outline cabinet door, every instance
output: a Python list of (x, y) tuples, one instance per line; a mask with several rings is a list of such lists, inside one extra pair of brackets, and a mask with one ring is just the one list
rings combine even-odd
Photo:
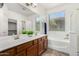
[(48, 47), (48, 40), (46, 35), (44, 38), (43, 36), (44, 44), (44, 49), (45, 51)]
[(44, 50), (44, 46), (43, 41), (44, 40), (39, 41), (38, 46), (38, 55), (41, 55)]
[(33, 41), (31, 41), (26, 43), (25, 43), (18, 46), (17, 47), (17, 52), (20, 52), (24, 50), (28, 47), (29, 47), (33, 45)]
[(5, 51), (1, 52), (0, 51), (0, 55), (3, 56), (12, 56), (16, 55), (16, 51), (15, 48), (12, 48)]
[(26, 56), (26, 50), (20, 52), (15, 56)]
[(44, 49), (46, 50), (48, 47), (48, 40), (46, 38), (44, 41)]
[(32, 46), (28, 48), (27, 49), (27, 56), (37, 56), (37, 44), (36, 44)]

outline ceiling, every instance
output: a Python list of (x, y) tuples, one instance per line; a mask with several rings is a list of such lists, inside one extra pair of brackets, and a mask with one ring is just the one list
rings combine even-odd
[[(22, 14), (26, 16), (34, 15), (36, 14), (27, 8), (18, 3), (6, 3), (7, 6), (9, 10), (11, 10)], [(40, 8), (46, 9), (47, 9), (47, 10), (55, 7), (61, 5), (65, 3), (39, 3), (36, 5), (40, 5), (42, 7)]]
[(39, 3), (40, 6), (46, 9), (50, 9), (63, 4), (65, 3)]
[(6, 3), (7, 6), (9, 10), (15, 11), (15, 12), (23, 14), (23, 15), (28, 16), (35, 14), (35, 13), (23, 6), (17, 3)]

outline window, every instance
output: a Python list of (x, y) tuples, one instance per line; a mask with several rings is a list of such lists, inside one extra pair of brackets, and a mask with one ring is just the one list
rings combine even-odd
[(36, 25), (35, 23), (36, 27), (36, 31), (40, 31), (43, 30), (44, 20), (42, 16), (38, 16), (36, 19)]
[(26, 22), (24, 21), (22, 21), (22, 30), (25, 30), (26, 28)]
[(49, 31), (65, 31), (65, 16), (64, 12), (58, 12), (50, 14), (49, 15)]
[(40, 17), (37, 17), (36, 20), (36, 31), (40, 31)]
[(16, 36), (17, 32), (17, 21), (13, 19), (8, 19), (8, 35), (12, 35), (15, 34)]

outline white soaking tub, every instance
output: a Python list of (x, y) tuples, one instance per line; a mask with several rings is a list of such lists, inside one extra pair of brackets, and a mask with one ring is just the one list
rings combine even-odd
[(65, 39), (56, 38), (50, 37), (48, 37), (48, 46), (49, 48), (57, 50), (62, 52), (69, 53), (69, 40)]

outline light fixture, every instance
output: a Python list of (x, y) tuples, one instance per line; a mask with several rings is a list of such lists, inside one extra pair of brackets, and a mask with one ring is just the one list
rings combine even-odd
[(36, 3), (32, 3), (32, 7), (36, 7), (38, 5)]
[(36, 7), (38, 5), (35, 3), (26, 3), (26, 6)]

